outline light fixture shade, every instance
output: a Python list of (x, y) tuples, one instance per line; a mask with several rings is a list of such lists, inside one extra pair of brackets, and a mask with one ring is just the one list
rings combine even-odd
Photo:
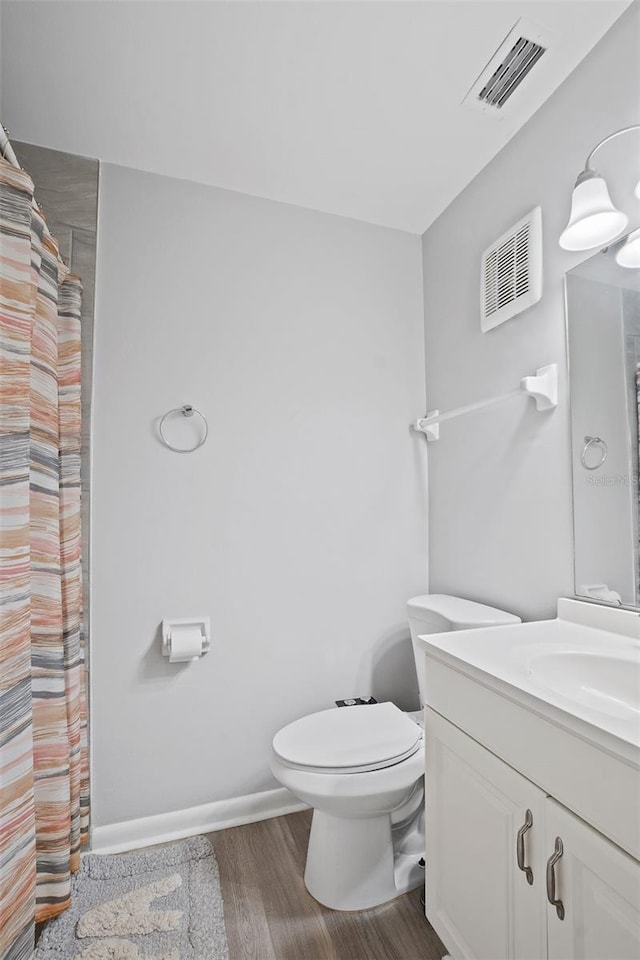
[(623, 245), (618, 251), (615, 258), (617, 263), (622, 267), (633, 269), (640, 269), (640, 228), (630, 234)]
[(634, 194), (636, 198), (640, 199), (640, 180), (639, 180), (635, 187)]
[(629, 221), (627, 215), (616, 209), (611, 200), (605, 180), (593, 171), (589, 170), (583, 172), (578, 178), (573, 192), (570, 219), (558, 242), (563, 249), (575, 251), (587, 250), (605, 244), (623, 231)]

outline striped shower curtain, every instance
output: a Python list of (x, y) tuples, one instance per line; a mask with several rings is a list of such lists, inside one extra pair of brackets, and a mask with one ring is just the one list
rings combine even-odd
[(34, 924), (64, 910), (70, 903), (70, 874), (78, 868), (80, 848), (88, 832), (88, 765), (80, 555), (80, 282), (68, 273), (35, 205), (33, 183), (25, 172), (0, 159), (0, 957), (4, 960), (20, 960), (33, 956)]

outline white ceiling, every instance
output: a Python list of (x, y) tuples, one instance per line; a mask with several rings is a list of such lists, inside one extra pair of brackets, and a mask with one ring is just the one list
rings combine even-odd
[[(421, 234), (461, 190), (481, 170), (584, 57), (629, 4), (629, 0), (454, 2), (156, 2), (20, 2), (2, 2), (2, 118), (15, 138), (172, 176), (181, 177)], [(554, 44), (512, 99), (506, 116), (499, 121), (461, 105), (464, 95), (520, 16), (555, 34)]]

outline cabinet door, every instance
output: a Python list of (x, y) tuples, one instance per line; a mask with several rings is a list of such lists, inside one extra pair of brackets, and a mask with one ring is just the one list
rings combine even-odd
[(559, 960), (637, 960), (640, 956), (640, 864), (584, 822), (553, 800), (548, 798), (545, 814), (548, 858), (555, 851), (557, 837), (562, 841), (562, 852), (554, 865), (555, 898), (561, 901), (564, 908), (564, 918), (560, 919), (554, 906), (547, 904), (549, 959)]
[[(426, 916), (456, 960), (539, 960), (546, 955), (544, 852), (544, 792), (432, 710), (426, 712)], [(516, 844), (519, 829), (524, 826), (527, 810), (531, 811), (532, 825), (523, 837), (525, 864), (531, 867), (533, 883), (529, 884), (525, 873), (518, 868)]]

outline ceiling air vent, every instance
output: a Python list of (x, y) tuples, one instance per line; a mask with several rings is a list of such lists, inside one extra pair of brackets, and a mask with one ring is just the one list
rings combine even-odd
[(478, 94), (478, 99), (493, 107), (501, 109), (542, 55), (546, 48), (521, 36), (513, 46), (505, 58), (499, 65)]
[(498, 116), (507, 103), (548, 49), (551, 37), (529, 21), (519, 20), (475, 82), (463, 100), (464, 104), (486, 111)]
[(542, 292), (542, 246), (541, 209), (539, 205), (499, 238), (496, 242), (486, 249), (482, 256), (481, 279), (481, 331), (486, 332), (520, 313), (540, 300)]

